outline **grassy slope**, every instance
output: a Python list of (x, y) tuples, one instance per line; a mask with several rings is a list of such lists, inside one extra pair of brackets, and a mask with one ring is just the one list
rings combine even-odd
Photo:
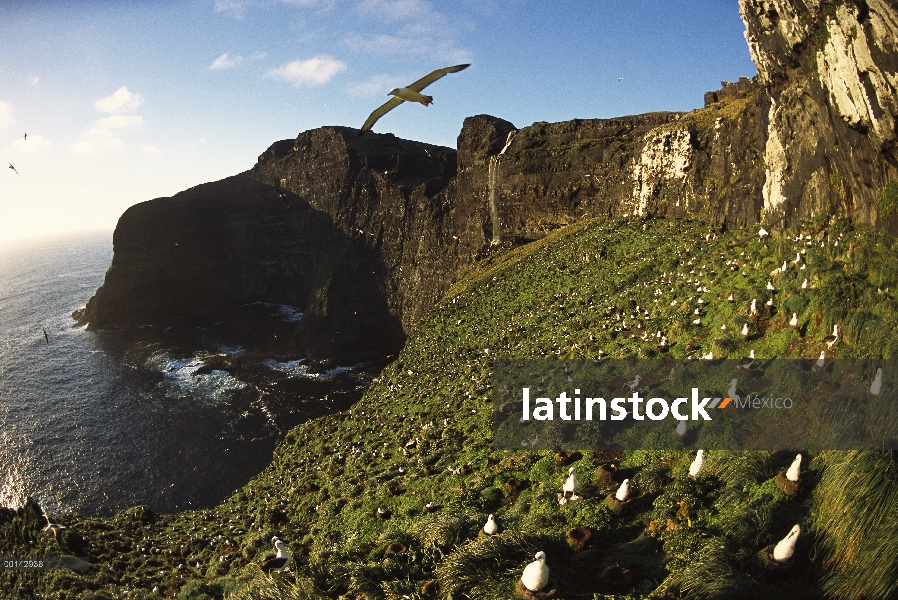
[[(793, 458), (774, 453), (709, 452), (703, 477), (686, 479), (691, 451), (632, 452), (621, 456), (585, 451), (574, 455), (585, 499), (560, 507), (555, 497), (567, 467), (559, 466), (553, 453), (492, 451), (490, 371), (494, 357), (593, 358), (601, 348), (607, 356), (653, 356), (655, 343), (611, 333), (620, 312), (628, 322), (668, 335), (673, 357), (697, 356), (712, 350), (716, 357), (744, 357), (752, 347), (760, 357), (817, 357), (833, 324), (841, 323), (843, 338), (834, 350), (837, 357), (892, 358), (898, 353), (897, 303), (890, 290), (898, 281), (893, 239), (841, 225), (807, 224), (763, 244), (752, 230), (716, 234), (701, 221), (625, 221), (580, 223), (539, 242), (503, 254), (467, 273), (446, 299), (421, 322), (400, 355), (351, 411), (310, 421), (294, 429), (276, 451), (271, 466), (216, 509), (152, 517), (135, 508), (108, 521), (60, 518), (88, 540), (102, 567), (85, 575), (70, 573), (0, 575), (0, 591), (6, 594), (44, 592), (51, 598), (79, 598), (78, 590), (99, 589), (99, 597), (115, 597), (126, 588), (137, 598), (154, 585), (196, 599), (242, 585), (223, 576), (253, 580), (233, 597), (415, 597), (430, 579), (454, 597), (508, 598), (522, 569), (538, 548), (544, 550), (563, 598), (588, 597), (603, 593), (705, 597), (818, 597), (824, 557), (838, 573), (852, 560), (838, 555), (838, 542), (853, 534), (851, 515), (845, 516), (838, 481), (826, 483), (824, 465), (843, 465), (838, 455), (817, 456), (803, 476), (812, 490), (796, 501), (785, 498), (772, 480)], [(37, 533), (38, 520), (26, 509), (0, 528), (4, 554), (55, 554), (53, 538)], [(786, 581), (774, 581), (761, 567), (755, 552), (782, 537), (794, 523), (802, 524), (798, 563)], [(738, 335), (753, 297), (763, 309), (769, 272), (803, 249), (807, 267), (775, 278), (775, 311), (766, 310), (748, 345)], [(255, 565), (269, 550), (275, 533), (300, 557), (296, 587), (263, 578)], [(599, 467), (612, 461), (619, 466), (617, 480), (630, 476), (638, 493), (626, 515), (614, 515), (603, 499), (618, 483), (603, 478)], [(575, 525), (589, 526), (595, 533), (592, 549), (575, 553), (565, 541), (565, 532)], [(865, 514), (867, 524), (889, 518), (894, 493)], [(488, 513), (494, 513), (503, 534), (489, 539), (476, 536)], [(897, 552), (888, 536), (871, 552), (870, 565)], [(794, 311), (805, 326), (801, 333), (789, 333), (786, 323)], [(701, 326), (691, 325), (698, 297), (704, 300)], [(811, 246), (785, 238), (800, 233), (814, 235)], [(809, 558), (815, 539), (825, 548), (813, 563)], [(439, 507), (432, 515), (422, 511), (428, 501)], [(377, 507), (389, 510), (389, 519), (377, 518)], [(513, 479), (525, 482), (520, 492), (508, 484)], [(863, 552), (864, 540), (850, 539)], [(806, 276), (811, 289), (800, 290)]]

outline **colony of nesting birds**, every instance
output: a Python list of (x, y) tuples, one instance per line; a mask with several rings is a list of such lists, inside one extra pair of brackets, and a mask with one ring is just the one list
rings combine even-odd
[[(700, 221), (627, 220), (579, 223), (533, 244), (503, 252), (464, 275), (439, 306), (421, 321), (400, 354), (351, 410), (303, 423), (288, 434), (267, 469), (216, 508), (161, 516), (129, 511), (107, 521), (60, 515), (52, 520), (78, 532), (100, 568), (86, 573), (0, 574), (1, 592), (58, 594), (63, 589), (152, 597), (152, 590), (189, 597), (268, 598), (536, 597), (589, 598), (617, 595), (665, 598), (886, 598), (898, 588), (894, 562), (898, 546), (892, 534), (898, 524), (898, 484), (890, 452), (725, 451), (727, 437), (690, 428), (678, 450), (605, 451), (589, 449), (499, 451), (492, 447), (492, 360), (533, 357), (576, 359), (671, 356), (680, 359), (709, 357), (761, 361), (774, 357), (890, 359), (898, 354), (898, 302), (890, 291), (898, 282), (894, 239), (825, 219), (780, 229), (721, 232)], [(51, 551), (53, 539), (24, 513), (1, 526), (4, 553)], [(268, 562), (275, 535), (291, 558), (282, 572)], [(888, 381), (879, 381), (880, 398), (893, 394)]]

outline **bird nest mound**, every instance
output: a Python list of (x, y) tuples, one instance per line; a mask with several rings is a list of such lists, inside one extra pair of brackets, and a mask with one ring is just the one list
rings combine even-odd
[(525, 480), (520, 480), (516, 478), (511, 478), (506, 481), (503, 487), (508, 494), (512, 495), (517, 494), (523, 490), (528, 486), (528, 482)]
[(602, 464), (594, 471), (593, 480), (595, 484), (600, 490), (611, 486), (617, 483), (616, 479), (618, 470), (615, 464)]
[(540, 590), (536, 591), (527, 589), (519, 579), (515, 587), (516, 596), (525, 600), (545, 600), (558, 597), (558, 593), (557, 586), (554, 581), (550, 578), (546, 586)]
[(591, 543), (593, 536), (592, 530), (590, 528), (583, 526), (575, 526), (566, 532), (565, 537), (568, 544), (576, 551), (580, 551)]
[(773, 551), (776, 544), (771, 544), (758, 552), (758, 555), (762, 562), (768, 579), (772, 581), (776, 581), (788, 576), (795, 561), (794, 556), (784, 561), (776, 561), (773, 556)]
[(385, 550), (385, 554), (390, 555), (390, 554), (397, 555), (405, 554), (408, 549), (406, 545), (400, 542), (392, 542), (387, 546)]
[(613, 514), (620, 515), (625, 512), (631, 503), (631, 499), (628, 499), (622, 502), (616, 499), (615, 492), (611, 492), (606, 498), (606, 503)]
[(801, 486), (801, 478), (797, 481), (790, 481), (786, 476), (786, 471), (782, 471), (775, 477), (775, 486), (779, 489), (787, 496), (791, 498), (795, 498), (799, 495)]

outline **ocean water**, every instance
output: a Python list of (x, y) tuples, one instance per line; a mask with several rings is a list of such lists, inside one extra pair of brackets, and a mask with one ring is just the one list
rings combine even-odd
[[(146, 504), (159, 513), (213, 506), (269, 464), (273, 448), (290, 427), (308, 418), (350, 406), (369, 384), (373, 372), (368, 365), (337, 367), (321, 373), (307, 367), (301, 357), (275, 356), (246, 371), (196, 373), (210, 355), (240, 352), (242, 340), (215, 328), (242, 318), (240, 313), (206, 315), (208, 322), (178, 323), (137, 333), (90, 332), (75, 324), (70, 312), (83, 306), (102, 282), (112, 257), (111, 231), (0, 245), (0, 506), (18, 506), (27, 495), (36, 498), (47, 512), (107, 516), (131, 505)], [(257, 303), (242, 308), (287, 329), (302, 316), (296, 307)]]

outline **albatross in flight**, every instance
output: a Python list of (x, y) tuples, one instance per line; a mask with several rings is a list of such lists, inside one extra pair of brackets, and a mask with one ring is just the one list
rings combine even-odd
[(12, 169), (18, 176), (18, 172), (15, 168), (11, 163), (7, 163), (9, 164), (9, 167), (7, 168)]
[(433, 102), (433, 97), (421, 94), (421, 90), (446, 75), (466, 69), (471, 64), (463, 64), (435, 70), (422, 78), (405, 87), (395, 88), (388, 93), (392, 98), (374, 111), (370, 115), (361, 128), (359, 136), (370, 130), (378, 119), (404, 101), (421, 102), (425, 107)]

